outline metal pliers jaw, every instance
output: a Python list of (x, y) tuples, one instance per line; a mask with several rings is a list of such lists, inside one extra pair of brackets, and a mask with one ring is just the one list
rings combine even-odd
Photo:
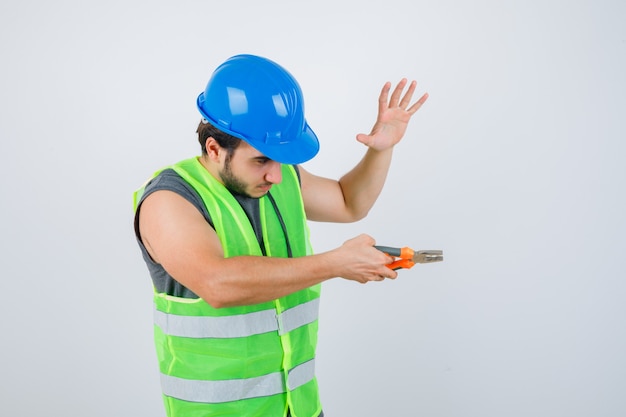
[(404, 247), (400, 248), (384, 246), (373, 246), (377, 249), (385, 253), (398, 259), (387, 265), (391, 269), (395, 270), (400, 269), (410, 269), (417, 263), (430, 263), (443, 261), (443, 250), (423, 250), (415, 251), (408, 247)]

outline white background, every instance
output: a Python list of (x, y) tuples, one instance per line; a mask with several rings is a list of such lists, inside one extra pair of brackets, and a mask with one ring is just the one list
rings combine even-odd
[(417, 79), (420, 94), (428, 90), (431, 97), (414, 118), (403, 142), (397, 148), (386, 188), (367, 219), (352, 225), (311, 224), (316, 251), (325, 251), (364, 231), (381, 244), (445, 250), (445, 262), (401, 271), (399, 280), (365, 285), (336, 280), (324, 284), (318, 370), (326, 416), (547, 416), (626, 416), (625, 242), (626, 70), (626, 3), (619, 1), (421, 1), (349, 2), (318, 0), (305, 5), (286, 1), (1, 1), (0, 6), (1, 273), (0, 414), (10, 416), (163, 416), (151, 327), (151, 284), (132, 232), (132, 192), (159, 167), (199, 153), (194, 131), (199, 119), (194, 103), (214, 68), (233, 54), (250, 53), (266, 56), (284, 65), (299, 81), (305, 94), (307, 119), (322, 141), (319, 156), (304, 167), (318, 174), (337, 178), (353, 166), (364, 152), (354, 135), (369, 131), (375, 119), (377, 94), (386, 80)]

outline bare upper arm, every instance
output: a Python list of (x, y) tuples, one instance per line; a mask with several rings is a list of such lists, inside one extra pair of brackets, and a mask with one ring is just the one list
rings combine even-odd
[(335, 180), (314, 175), (299, 166), (304, 204), (307, 219), (315, 221), (334, 222), (342, 223), (358, 220), (349, 210), (346, 203), (343, 191), (339, 182)]
[(199, 293), (207, 275), (207, 271), (216, 270), (210, 266), (215, 265), (223, 258), (223, 249), (215, 231), (207, 222), (202, 214), (186, 199), (174, 192), (165, 190), (159, 190), (146, 197), (141, 206), (139, 218), (139, 229), (142, 241), (148, 252), (155, 262), (159, 262), (173, 278), (194, 292)]

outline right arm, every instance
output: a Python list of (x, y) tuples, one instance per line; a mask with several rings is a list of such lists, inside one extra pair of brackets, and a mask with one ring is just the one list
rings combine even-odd
[(172, 277), (216, 308), (255, 304), (272, 300), (309, 287), (335, 277), (339, 277), (363, 283), (396, 277), (397, 273), (385, 266), (391, 262), (390, 257), (374, 248), (375, 240), (366, 235), (361, 235), (346, 242), (338, 248), (319, 254), (295, 258), (279, 258), (255, 256), (241, 256), (225, 258), (221, 244), (215, 231), (194, 206), (181, 196), (171, 191), (159, 190), (146, 197), (141, 206), (139, 216), (139, 229), (142, 241), (153, 260), (161, 265)]

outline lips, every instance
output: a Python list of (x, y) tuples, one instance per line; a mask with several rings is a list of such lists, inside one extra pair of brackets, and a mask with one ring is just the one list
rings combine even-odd
[(259, 185), (257, 188), (262, 191), (266, 192), (270, 190), (272, 186), (272, 184), (271, 183), (267, 183), (265, 184)]

